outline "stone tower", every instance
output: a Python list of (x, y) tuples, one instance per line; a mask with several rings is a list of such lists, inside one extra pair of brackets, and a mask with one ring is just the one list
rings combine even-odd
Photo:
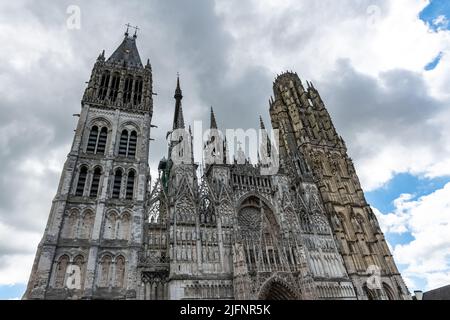
[[(338, 135), (324, 104), (318, 92), (310, 82), (305, 90), (297, 74), (288, 71), (276, 79), (273, 86), (274, 96), (270, 104), (270, 113), (273, 127), (280, 130), (280, 149), (281, 157), (294, 176), (301, 176), (306, 170), (319, 189), (327, 217), (330, 223), (347, 271), (354, 285), (358, 299), (410, 299), (409, 293), (400, 275), (372, 209), (367, 203), (352, 161), (347, 154), (347, 150), (343, 139)], [(381, 277), (380, 289), (370, 289), (367, 285), (368, 276), (378, 273)]]
[(107, 61), (103, 51), (98, 58), (81, 102), (81, 111), (72, 146), (65, 163), (43, 238), (39, 245), (28, 286), (24, 298), (28, 299), (135, 298), (137, 256), (142, 243), (144, 209), (149, 171), (148, 161), (150, 132), (153, 105), (152, 94), (152, 71), (149, 61), (143, 66), (136, 45), (136, 34), (130, 36), (127, 29), (123, 41)]

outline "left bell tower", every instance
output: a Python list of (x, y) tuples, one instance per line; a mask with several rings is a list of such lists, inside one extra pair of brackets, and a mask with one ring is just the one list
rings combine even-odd
[(149, 60), (143, 66), (136, 44), (137, 34), (130, 36), (128, 26), (123, 41), (107, 60), (104, 51), (98, 56), (81, 102), (81, 110), (71, 149), (64, 165), (56, 195), (53, 201), (44, 235), (38, 247), (27, 289), (23, 299), (135, 299), (137, 287), (136, 271), (139, 251), (142, 245), (144, 217), (144, 205), (150, 174), (148, 163), (151, 122), (153, 109), (152, 72)]

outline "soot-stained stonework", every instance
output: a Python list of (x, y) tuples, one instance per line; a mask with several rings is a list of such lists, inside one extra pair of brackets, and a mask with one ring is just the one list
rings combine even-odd
[[(177, 141), (170, 142), (168, 157), (161, 160), (158, 168), (159, 176), (151, 183), (149, 164), (149, 145), (153, 111), (152, 70), (149, 59), (143, 66), (136, 44), (136, 36), (130, 37), (126, 32), (123, 42), (108, 60), (102, 52), (96, 61), (81, 104), (82, 108), (72, 146), (64, 166), (43, 238), (39, 245), (24, 299), (127, 299), (150, 300), (173, 299), (409, 299), (409, 293), (396, 266), (374, 214), (366, 200), (344, 142), (337, 132), (318, 92), (310, 82), (305, 89), (297, 73), (287, 72), (277, 77), (273, 85), (274, 95), (269, 106), (273, 129), (279, 129), (279, 148), (280, 169), (273, 175), (261, 175), (262, 161), (252, 165), (241, 153), (231, 162), (226, 147), (220, 155), (222, 163), (200, 167), (192, 161), (178, 163), (172, 159), (172, 152), (178, 145)], [(191, 129), (186, 129), (183, 115), (181, 86), (178, 78), (175, 93), (175, 106), (173, 130), (182, 129), (192, 138)], [(375, 267), (379, 272), (379, 288), (372, 287), (370, 270)], [(211, 129), (217, 129), (219, 123), (211, 110)], [(260, 148), (275, 148), (268, 139)], [(187, 148), (188, 157), (193, 160), (192, 148)], [(261, 119), (261, 132), (267, 132)]]

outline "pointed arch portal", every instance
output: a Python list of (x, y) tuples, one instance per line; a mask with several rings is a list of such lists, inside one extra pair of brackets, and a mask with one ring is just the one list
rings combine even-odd
[(295, 293), (287, 284), (279, 280), (273, 280), (266, 283), (262, 288), (259, 295), (258, 299), (261, 300), (275, 301), (278, 300), (299, 300), (298, 296)]

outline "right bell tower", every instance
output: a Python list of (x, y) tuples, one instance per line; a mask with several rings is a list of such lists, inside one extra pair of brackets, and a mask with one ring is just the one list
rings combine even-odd
[(274, 97), (270, 101), (270, 113), (273, 128), (279, 130), (279, 142), (280, 161), (287, 171), (302, 180), (305, 161), (311, 171), (312, 176), (320, 191), (325, 209), (348, 274), (353, 283), (358, 299), (362, 300), (369, 299), (410, 300), (410, 294), (398, 270), (375, 215), (366, 200), (352, 160), (348, 155), (345, 143), (336, 131), (329, 114), (318, 92), (312, 83), (307, 82), (306, 90), (296, 73), (287, 72), (277, 77), (273, 85)]

